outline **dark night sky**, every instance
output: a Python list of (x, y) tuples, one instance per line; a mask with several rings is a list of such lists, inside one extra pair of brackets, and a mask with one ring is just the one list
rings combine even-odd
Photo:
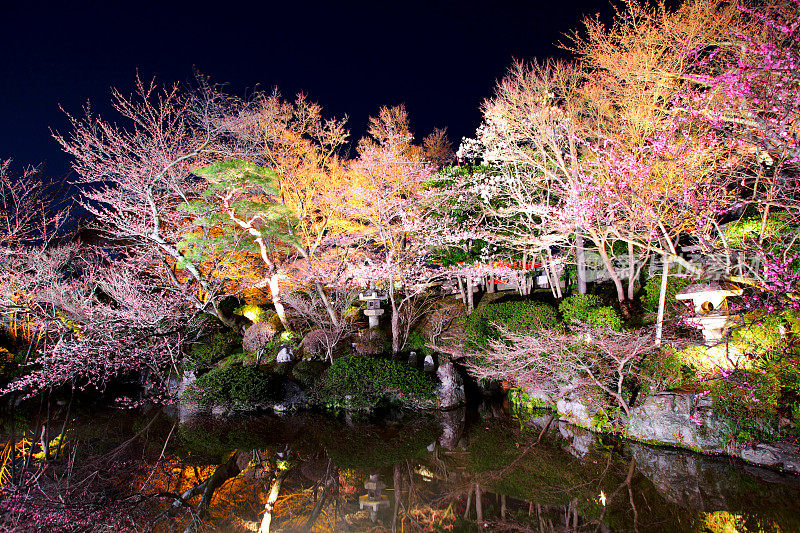
[(496, 80), (501, 77), (513, 59), (546, 58), (560, 53), (555, 44), (585, 16), (600, 13), (607, 18), (612, 9), (608, 0), (510, 1), (347, 2), (240, 2), (231, 1), (176, 3), (104, 1), (100, 2), (60, 2), (49, 7), (43, 2), (15, 2), (2, 8), (0, 39), (0, 159), (13, 157), (18, 165), (44, 163), (50, 176), (64, 175), (70, 162), (50, 137), (49, 129), (69, 130), (60, 106), (77, 115), (87, 100), (105, 116), (111, 116), (107, 106), (111, 86), (130, 93), (137, 70), (147, 79), (154, 75), (162, 82), (191, 82), (194, 67), (214, 81), (228, 83), (230, 92), (241, 95), (257, 86), (266, 90), (277, 85), (286, 97), (302, 90), (323, 106), (328, 116), (349, 116), (354, 138), (363, 133), (368, 116), (376, 113), (379, 106), (406, 103), (414, 130), (419, 138), (435, 127), (447, 126), (455, 146), (463, 135), (471, 135), (479, 122), (479, 103), (491, 94)]

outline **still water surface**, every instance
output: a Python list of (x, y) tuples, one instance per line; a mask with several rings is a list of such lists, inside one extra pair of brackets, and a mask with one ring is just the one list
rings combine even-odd
[[(715, 532), (760, 531), (800, 532), (800, 479), (726, 459), (630, 443), (597, 435), (554, 421), (539, 440), (549, 417), (545, 411), (513, 416), (500, 405), (438, 413), (381, 413), (380, 417), (307, 413), (221, 419), (208, 416), (188, 416), (169, 409), (81, 413), (74, 420), (59, 470), (42, 475), (43, 493), (54, 494), (43, 482), (56, 483), (70, 469), (73, 484), (84, 483), (85, 501), (98, 503), (89, 510), (80, 510), (80, 500), (70, 502), (72, 515), (48, 516), (58, 503), (31, 496), (25, 505), (51, 507), (28, 515), (25, 521), (42, 523), (41, 530), (57, 527), (60, 519), (89, 530), (107, 523), (109, 531), (127, 528), (148, 531), (257, 531), (268, 508), (271, 531), (516, 531), (554, 532), (601, 531)], [(16, 516), (6, 511), (6, 525)]]

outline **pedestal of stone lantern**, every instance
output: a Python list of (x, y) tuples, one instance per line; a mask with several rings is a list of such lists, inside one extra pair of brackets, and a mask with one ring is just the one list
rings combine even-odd
[(727, 302), (727, 297), (741, 295), (743, 290), (732, 285), (714, 282), (703, 284), (691, 284), (675, 295), (677, 300), (691, 300), (694, 308), (695, 316), (688, 319), (688, 323), (701, 330), (706, 346), (713, 346), (722, 342), (727, 328), (734, 324), (735, 315), (730, 315)]
[(369, 324), (369, 328), (374, 328), (378, 326), (379, 321), (378, 317), (383, 314), (384, 314), (385, 310), (380, 308), (380, 302), (387, 299), (387, 295), (384, 293), (379, 293), (372, 285), (369, 290), (359, 295), (359, 300), (366, 302), (366, 308), (363, 313), (368, 317)]
[(375, 523), (378, 511), (383, 508), (388, 508), (390, 504), (388, 497), (382, 494), (383, 489), (387, 486), (380, 479), (378, 474), (374, 474), (363, 484), (368, 493), (359, 497), (359, 510), (368, 509), (370, 514), (370, 519)]

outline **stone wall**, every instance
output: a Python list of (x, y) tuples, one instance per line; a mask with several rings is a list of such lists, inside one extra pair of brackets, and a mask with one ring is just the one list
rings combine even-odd
[[(749, 463), (770, 467), (781, 471), (800, 474), (800, 447), (788, 443), (758, 444), (749, 445), (733, 442), (729, 422), (715, 414), (710, 396), (696, 398), (692, 393), (676, 392), (661, 392), (649, 396), (641, 404), (631, 409), (630, 417), (623, 417), (621, 433), (625, 438), (650, 444), (683, 448), (710, 455), (726, 455), (739, 458)], [(592, 403), (581, 396), (580, 389), (575, 389), (557, 401), (554, 406), (561, 420), (592, 430), (597, 430), (596, 417), (599, 411)], [(537, 396), (534, 391), (527, 394)]]

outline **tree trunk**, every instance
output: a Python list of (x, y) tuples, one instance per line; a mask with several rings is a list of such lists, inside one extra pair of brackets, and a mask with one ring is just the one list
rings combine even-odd
[(635, 293), (635, 286), (636, 276), (635, 259), (634, 248), (633, 244), (629, 242), (628, 245), (628, 258), (629, 264), (628, 279), (627, 296), (629, 300), (633, 300)]
[(290, 471), (287, 469), (279, 469), (271, 485), (269, 494), (265, 504), (264, 513), (258, 533), (269, 533), (271, 525), (271, 520), (274, 507), (280, 492), (282, 483)]
[(462, 278), (460, 275), (457, 275), (456, 278), (459, 291), (462, 301), (464, 305), (467, 305), (467, 299)]
[(618, 300), (621, 303), (626, 300), (626, 294), (621, 280), (614, 269), (611, 259), (606, 251), (604, 241), (600, 239), (598, 235), (594, 232), (592, 232), (592, 237), (597, 244), (599, 254), (616, 288)]
[(548, 248), (547, 252), (551, 271), (554, 284), (555, 295), (557, 299), (561, 299), (563, 295), (561, 289), (560, 285), (560, 281), (557, 269), (555, 264), (552, 260), (552, 254), (549, 248)]
[(392, 348), (393, 356), (400, 352), (400, 338), (399, 315), (399, 310), (397, 306), (396, 299), (394, 281), (389, 279), (389, 297), (391, 309), (391, 321), (390, 319), (391, 326)]
[(288, 321), (286, 317), (285, 308), (281, 300), (279, 283), (280, 273), (274, 273), (268, 277), (268, 283), (272, 299), (273, 305), (282, 324), (287, 331), (291, 331)]
[(397, 532), (397, 519), (399, 514), (402, 480), (401, 472), (399, 463), (395, 463), (393, 470), (393, 487), (394, 501), (392, 523), (391, 529), (393, 533)]
[(338, 482), (339, 469), (328, 459), (328, 466), (326, 470), (326, 474), (324, 479), (322, 492), (317, 501), (314, 508), (305, 524), (300, 530), (302, 532), (306, 532), (310, 531), (316, 522), (323, 508), (329, 492)]
[(520, 271), (521, 275), (517, 276), (519, 291), (521, 296), (527, 296), (530, 292), (528, 289), (528, 278), (526, 268), (528, 261), (528, 254), (523, 252), (522, 263), (520, 266)]
[(482, 496), (480, 484), (476, 482), (475, 487), (475, 497), (476, 519), (479, 522), (483, 520), (483, 513)]
[(586, 268), (586, 259), (584, 245), (584, 240), (582, 235), (578, 234), (576, 236), (576, 252), (577, 274), (577, 282), (579, 294), (587, 294)]
[(555, 289), (547, 257), (543, 255), (542, 258), (543, 267), (543, 271), (547, 279), (549, 287), (554, 298), (557, 298)]
[(210, 478), (206, 481), (201, 500), (198, 506), (198, 513), (201, 518), (207, 515), (209, 505), (214, 494), (217, 489), (230, 479), (238, 475), (241, 471), (238, 465), (236, 453), (232, 453), (226, 462), (218, 466), (214, 471)]
[(472, 313), (474, 309), (474, 302), (473, 279), (472, 275), (468, 274), (465, 279), (465, 283), (467, 295), (467, 302), (468, 314)]
[(334, 327), (339, 327), (339, 320), (326, 293), (325, 294), (324, 288), (320, 282), (315, 282), (315, 287), (317, 292)]

